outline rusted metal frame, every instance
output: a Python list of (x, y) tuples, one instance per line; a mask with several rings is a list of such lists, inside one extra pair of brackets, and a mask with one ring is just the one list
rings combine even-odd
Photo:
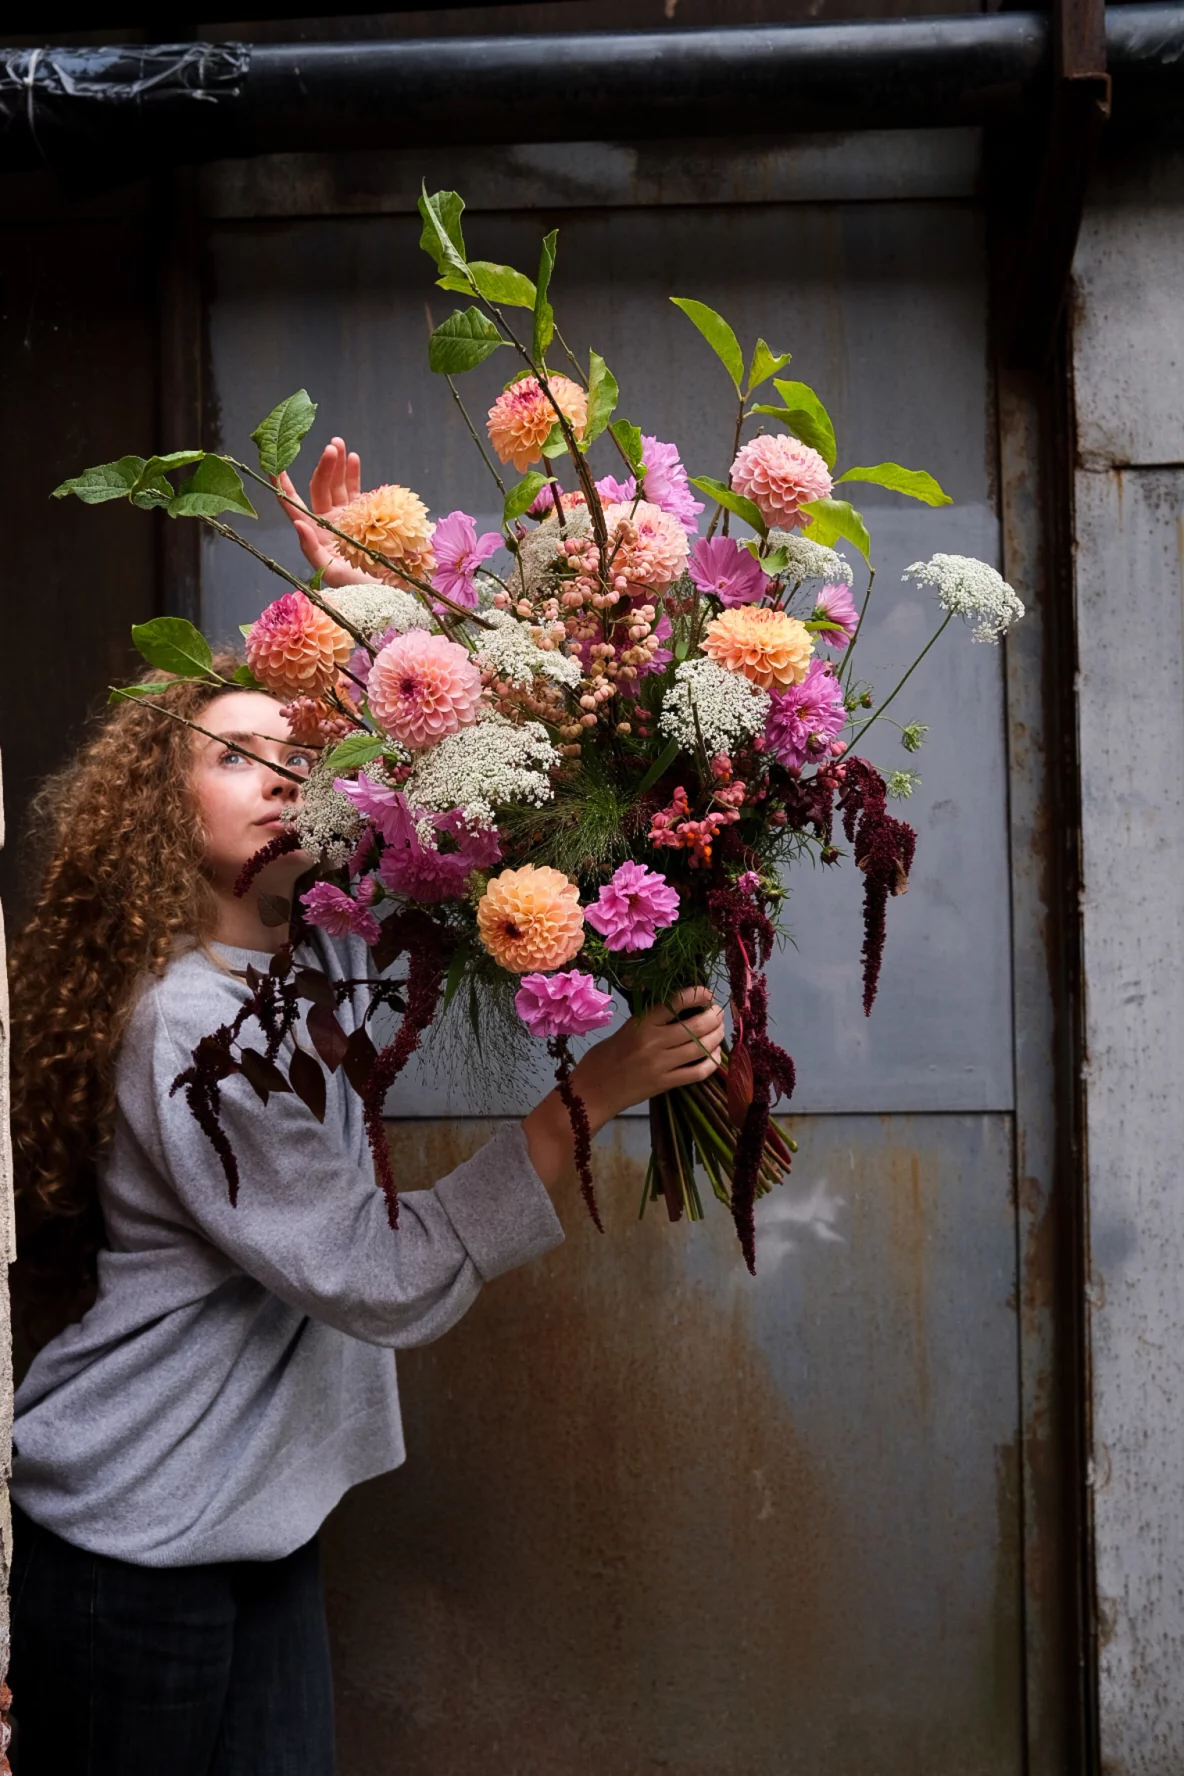
[(1105, 0), (1055, 0), (1052, 13), (1053, 39), (1052, 93), (1038, 181), (1008, 321), (1008, 359), (1018, 368), (1043, 369), (1053, 351), (1058, 323), (1064, 309), (1088, 181), (1111, 105), (1111, 80), (1107, 68)]
[[(157, 449), (162, 452), (204, 445), (205, 309), (201, 284), (201, 231), (194, 171), (184, 168), (163, 173), (154, 184), (153, 202), (157, 247), (156, 311)], [(157, 527), (157, 613), (179, 616), (201, 625), (201, 526), (175, 521), (160, 511), (153, 516)]]

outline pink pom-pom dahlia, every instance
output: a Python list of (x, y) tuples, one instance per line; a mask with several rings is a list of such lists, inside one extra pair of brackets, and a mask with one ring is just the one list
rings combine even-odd
[(371, 710), (380, 727), (410, 750), (422, 750), (475, 720), (481, 700), (481, 674), (465, 648), (442, 636), (413, 630), (395, 637), (377, 654), (368, 677), (368, 697)]
[(767, 744), (781, 764), (792, 770), (801, 770), (807, 763), (820, 763), (832, 757), (832, 744), (847, 722), (843, 691), (828, 662), (814, 659), (802, 683), (783, 693), (773, 692), (765, 730)]
[[(557, 422), (555, 408), (535, 377), (529, 376), (516, 381), (500, 395), (489, 411), (487, 421), (488, 434), (499, 461), (511, 463), (520, 474), (541, 458), (543, 444)], [(580, 386), (561, 374), (548, 377), (551, 395), (571, 424), (577, 438), (581, 438), (587, 422), (587, 396)]]
[(601, 934), (609, 951), (635, 952), (652, 947), (658, 930), (672, 925), (678, 918), (679, 896), (663, 876), (632, 860), (621, 865), (600, 892), (597, 902), (585, 910), (585, 920)]
[(678, 520), (655, 504), (642, 500), (635, 507), (631, 501), (608, 505), (604, 513), (612, 556), (611, 573), (622, 576), (632, 585), (664, 590), (683, 572), (687, 562), (688, 544), (687, 534)]
[(347, 663), (353, 645), (348, 634), (301, 592), (289, 592), (270, 604), (253, 624), (246, 638), (247, 666), (270, 694), (290, 699), (321, 697), (333, 684), (339, 667)]
[(800, 506), (815, 500), (830, 497), (833, 482), (824, 460), (817, 451), (788, 435), (759, 435), (741, 447), (732, 465), (731, 482), (733, 488), (754, 503), (767, 523), (789, 530), (800, 524)]
[(515, 1008), (533, 1036), (540, 1038), (583, 1035), (610, 1024), (613, 1014), (612, 995), (597, 989), (591, 975), (573, 970), (549, 975), (535, 973), (524, 976), (515, 998)]
[(375, 944), (381, 934), (381, 926), (375, 914), (368, 909), (377, 891), (372, 878), (366, 878), (358, 884), (356, 899), (330, 883), (318, 882), (300, 897), (306, 921), (334, 936), (358, 935), (369, 945)]

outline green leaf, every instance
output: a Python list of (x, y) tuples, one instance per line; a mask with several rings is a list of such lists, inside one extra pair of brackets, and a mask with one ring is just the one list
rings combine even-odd
[(301, 442), (313, 424), (318, 406), (310, 400), (306, 390), (302, 388), (279, 403), (250, 435), (258, 450), (261, 471), (267, 475), (277, 475), (288, 468), (299, 453)]
[(125, 456), (117, 460), (92, 467), (58, 485), (53, 491), (51, 497), (60, 499), (73, 494), (86, 504), (96, 504), (117, 498), (129, 496), (145, 466), (145, 459), (135, 456)]
[(442, 1005), (442, 1010), (446, 1011), (460, 986), (469, 957), (469, 952), (467, 946), (462, 945), (453, 956), (447, 974)]
[(383, 748), (383, 740), (379, 737), (359, 733), (350, 735), (341, 740), (323, 760), (324, 770), (339, 774), (358, 769), (379, 756)]
[(495, 324), (473, 306), (464, 311), (456, 311), (437, 327), (429, 340), (429, 367), (434, 372), (447, 375), (459, 374), (475, 367), (506, 342), (502, 339)]
[(602, 358), (592, 350), (589, 355), (589, 378), (587, 422), (582, 442), (584, 450), (605, 431), (618, 402), (619, 392), (617, 381)]
[(931, 475), (924, 471), (906, 469), (895, 463), (889, 462), (869, 467), (852, 467), (837, 478), (839, 482), (853, 481), (874, 484), (906, 495), (931, 506), (953, 504), (952, 500)]
[(814, 391), (803, 382), (775, 380), (774, 386), (788, 410), (787, 426), (794, 434), (821, 454), (829, 469), (833, 468), (836, 455), (835, 433), (829, 414)]
[(165, 687), (160, 683), (137, 683), (119, 687), (115, 686), (109, 687), (108, 705), (113, 706), (124, 700), (132, 700), (157, 694)]
[(861, 515), (846, 501), (828, 499), (805, 503), (799, 510), (810, 515), (813, 521), (805, 534), (812, 540), (831, 548), (840, 536), (845, 537), (853, 543), (870, 563), (870, 538)]
[(505, 499), (502, 523), (504, 528), (508, 528), (511, 523), (525, 512), (538, 494), (547, 483), (547, 477), (538, 471), (530, 471), (518, 485), (510, 489)]
[[(419, 244), (434, 260), (441, 275), (449, 267), (463, 275), (466, 269), (465, 246), (461, 224), (465, 204), (457, 192), (443, 191), (429, 196), (424, 181), (417, 206), (424, 223)], [(471, 288), (466, 278), (465, 287)]]
[(247, 665), (243, 664), (236, 668), (232, 676), (232, 682), (245, 689), (252, 690), (263, 690), (264, 688)]
[(251, 632), (254, 626), (254, 622), (246, 622), (239, 625), (239, 631), (245, 639)]
[(744, 372), (743, 356), (737, 339), (732, 329), (722, 317), (708, 306), (695, 300), (673, 297), (669, 299), (684, 312), (705, 338), (720, 359), (739, 392)]
[(227, 509), (252, 517), (257, 516), (237, 472), (229, 462), (217, 455), (206, 454), (193, 473), (182, 485), (169, 503), (168, 512), (171, 517), (193, 516), (216, 517)]
[(612, 422), (608, 429), (622, 450), (635, 476), (639, 475), (643, 468), (643, 450), (641, 429), (624, 419)]
[(670, 766), (678, 755), (681, 746), (677, 739), (671, 739), (652, 763), (636, 787), (634, 794), (638, 798), (645, 794)]
[(568, 454), (568, 447), (560, 424), (558, 420), (541, 446), (541, 451), (544, 456), (551, 458)]
[(743, 519), (763, 538), (767, 533), (767, 525), (759, 510), (754, 503), (719, 481), (710, 477), (690, 478), (691, 485), (708, 494), (711, 499)]
[(741, 545), (749, 550), (767, 575), (773, 577), (785, 571), (789, 564), (789, 550), (785, 547), (781, 547), (761, 553), (761, 542), (757, 539), (749, 539)]
[(542, 242), (534, 308), (533, 358), (536, 363), (543, 363), (554, 334), (553, 310), (546, 298), (554, 268), (557, 246), (557, 231), (551, 231)]
[(536, 301), (536, 288), (529, 278), (512, 267), (485, 261), (470, 261), (467, 268), (472, 278), (451, 270), (437, 280), (439, 288), (471, 295), (474, 283), (481, 296), (490, 302), (529, 309), (533, 309)]
[(142, 656), (153, 666), (185, 678), (203, 677), (212, 669), (212, 652), (208, 642), (192, 623), (183, 618), (166, 616), (133, 626), (131, 632), (133, 643)]
[(747, 390), (748, 394), (791, 361), (791, 353), (775, 354), (763, 339), (758, 338), (753, 354), (748, 375)]

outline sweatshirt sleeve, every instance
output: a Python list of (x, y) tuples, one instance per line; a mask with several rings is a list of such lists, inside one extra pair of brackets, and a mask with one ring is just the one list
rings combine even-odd
[(389, 1228), (385, 1198), (375, 1183), (371, 1166), (350, 1158), (339, 1120), (320, 1124), (293, 1094), (273, 1094), (265, 1107), (239, 1074), (221, 1084), (221, 1120), (240, 1167), (237, 1206), (231, 1207), (221, 1165), (181, 1094), (169, 1096), (173, 1081), (190, 1060), (191, 1042), (174, 1032), (158, 1001), (151, 1017), (135, 1017), (121, 1066), (120, 1106), (131, 1132), (203, 1235), (245, 1272), (309, 1316), (371, 1343), (396, 1347), (428, 1343), (453, 1325), (473, 1302), (483, 1283), (554, 1248), (564, 1237), (549, 1195), (531, 1163), (521, 1123), (509, 1124), (471, 1158), (429, 1189), (401, 1195), (398, 1230)]

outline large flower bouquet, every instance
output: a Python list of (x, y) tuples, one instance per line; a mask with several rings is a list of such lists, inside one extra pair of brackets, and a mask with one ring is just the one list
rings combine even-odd
[[(341, 1069), (361, 1099), (393, 1227), (398, 1203), (381, 1119), (388, 1091), (437, 1015), (468, 1018), (477, 1032), (508, 1016), (547, 1044), (572, 1122), (582, 1190), (596, 1222), (587, 1121), (570, 1081), (570, 1041), (609, 1024), (617, 995), (634, 1014), (689, 984), (727, 982), (734, 1029), (718, 1074), (650, 1104), (652, 1155), (642, 1203), (662, 1199), (671, 1220), (702, 1215), (698, 1178), (729, 1208), (751, 1269), (754, 1201), (788, 1172), (791, 1146), (770, 1115), (794, 1091), (794, 1063), (769, 1032), (765, 971), (784, 905), (786, 868), (807, 854), (826, 867), (840, 862), (839, 830), (864, 878), (863, 1004), (872, 1010), (890, 898), (906, 890), (916, 835), (887, 805), (913, 788), (914, 772), (880, 773), (855, 750), (905, 682), (879, 700), (853, 668), (873, 577), (866, 525), (835, 483), (870, 482), (933, 506), (950, 502), (931, 475), (889, 462), (837, 474), (833, 423), (812, 388), (783, 377), (788, 358), (759, 340), (747, 356), (724, 318), (696, 300), (673, 298), (718, 358), (736, 393), (727, 478), (687, 475), (678, 450), (617, 415), (618, 383), (595, 350), (582, 362), (557, 329), (550, 299), (557, 235), (544, 239), (537, 277), (467, 256), (457, 194), (423, 192), (421, 240), (443, 287), (470, 299), (431, 334), (429, 366), (445, 378), (503, 501), (502, 530), (482, 535), (462, 510), (433, 522), (416, 492), (386, 484), (320, 513), (299, 501), (287, 475), (316, 411), (303, 390), (281, 403), (254, 432), (259, 467), (193, 449), (97, 466), (55, 490), (194, 517), (253, 554), (290, 587), (246, 629), (246, 662), (232, 682), (280, 697), (295, 736), (322, 749), (290, 827), (255, 858), (238, 885), (241, 892), (278, 852), (303, 847), (319, 864), (297, 907), (262, 904), (293, 936), (266, 976), (248, 970), (251, 999), (235, 1022), (205, 1039), (181, 1081), (236, 1190), (235, 1158), (219, 1119), (219, 1083), (240, 1070), (261, 1097), (288, 1088), (323, 1115), (326, 1069)], [(334, 1010), (347, 987), (296, 963), (292, 949), (305, 924), (362, 937), (373, 951), (372, 1010), (393, 1009), (401, 1022), (379, 1047), (366, 1027), (346, 1038)], [(1023, 609), (992, 567), (939, 554), (908, 573), (935, 588), (945, 627), (956, 613), (994, 642)], [(302, 580), (259, 552), (226, 518), (255, 515), (243, 482), (256, 481), (298, 509), (298, 527), (321, 538), (324, 567)], [(216, 678), (210, 644), (181, 618), (159, 618), (132, 631), (147, 661), (176, 675)], [(501, 351), (517, 366), (480, 429), (464, 407), (455, 378)], [(841, 539), (868, 565), (861, 608)], [(112, 692), (152, 700), (152, 678)], [(263, 1051), (242, 1039), (249, 1018), (263, 1028)], [(925, 730), (914, 722), (899, 737), (914, 752)], [(287, 1037), (295, 1038), (286, 1077), (278, 1064)]]

